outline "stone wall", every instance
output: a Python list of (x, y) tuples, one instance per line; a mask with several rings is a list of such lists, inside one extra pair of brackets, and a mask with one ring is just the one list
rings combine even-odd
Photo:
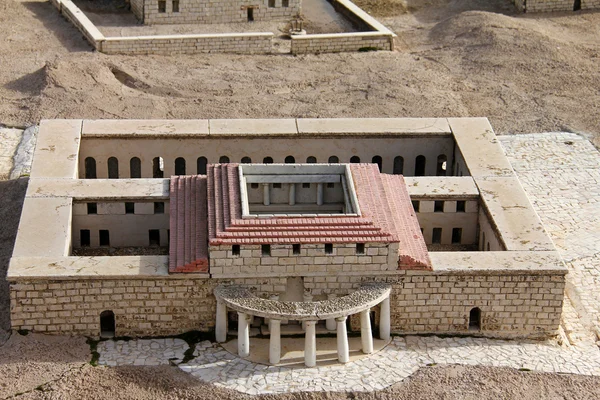
[(11, 304), (11, 321), (13, 330), (23, 329), (55, 334), (72, 334), (98, 337), (100, 332), (100, 313), (106, 310), (114, 311), (116, 326), (116, 336), (151, 336), (174, 335), (192, 330), (209, 331), (214, 328), (214, 318), (216, 310), (216, 301), (212, 293), (217, 281), (204, 278), (146, 278), (144, 279), (109, 279), (45, 280), (39, 279), (28, 281), (11, 282), (10, 288)]
[(131, 37), (109, 37), (102, 43), (102, 52), (109, 54), (146, 55), (151, 54), (164, 55), (210, 53), (214, 52), (244, 54), (259, 54), (270, 53), (273, 34), (269, 32), (261, 33), (204, 34), (180, 35), (166, 35)]
[(292, 36), (291, 51), (292, 54), (331, 53), (358, 51), (381, 50), (393, 50), (393, 38), (390, 34), (377, 32), (358, 32), (356, 33), (320, 34), (297, 36)]
[(105, 37), (79, 8), (70, 0), (60, 0), (60, 2), (54, 0), (53, 3), (61, 12), (64, 17), (74, 24), (94, 48), (100, 51)]
[[(252, 16), (254, 21), (264, 21), (278, 19), (290, 19), (301, 11), (301, 0), (288, 0), (285, 8), (282, 0), (181, 0), (166, 0), (164, 12), (160, 12), (159, 7), (160, 0), (146, 0), (144, 8), (144, 24), (180, 24), (201, 23), (205, 24), (228, 23), (236, 23), (249, 21), (248, 8), (252, 8)], [(179, 11), (175, 11), (174, 3), (178, 3)]]
[(364, 254), (357, 254), (357, 247), (355, 243), (349, 244), (340, 244), (334, 243), (331, 255), (326, 253), (324, 244), (301, 244), (299, 254), (294, 254), (292, 244), (286, 245), (270, 244), (271, 252), (270, 256), (262, 254), (261, 245), (240, 245), (240, 253), (236, 256), (232, 251), (232, 246), (209, 246), (211, 276), (232, 278), (232, 277), (270, 274), (299, 275), (310, 273), (327, 273), (333, 276), (346, 272), (387, 271), (398, 269), (398, 243), (365, 243)]
[(144, 19), (144, 4), (145, 0), (129, 0), (132, 13), (136, 16), (137, 19), (143, 23)]

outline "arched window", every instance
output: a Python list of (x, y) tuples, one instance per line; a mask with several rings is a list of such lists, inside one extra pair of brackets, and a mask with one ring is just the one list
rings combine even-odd
[(85, 178), (88, 179), (95, 179), (97, 178), (96, 169), (96, 162), (94, 158), (92, 157), (87, 157), (85, 160)]
[(133, 178), (141, 178), (141, 161), (138, 157), (134, 157), (130, 159), (130, 177)]
[(394, 159), (393, 170), (393, 174), (403, 174), (404, 161), (403, 157), (399, 156), (396, 156)]
[(377, 155), (372, 157), (372, 163), (373, 163), (377, 164), (380, 172), (382, 172), (382, 157)]
[(108, 160), (108, 178), (111, 179), (118, 179), (119, 177), (119, 172), (118, 159), (114, 157), (110, 157)]
[(273, 158), (271, 157), (264, 157), (263, 159), (263, 163), (266, 164), (272, 164), (273, 162)]
[(307, 157), (306, 163), (317, 163), (317, 161), (316, 157), (312, 156), (308, 156), (310, 157)]
[(164, 161), (162, 157), (155, 157), (153, 160), (153, 178), (163, 178), (164, 176)]
[(202, 156), (197, 158), (197, 174), (202, 175), (206, 175), (207, 171), (207, 158)]
[(100, 336), (103, 338), (110, 338), (115, 336), (116, 327), (115, 321), (115, 317), (113, 311), (107, 310), (100, 313)]
[(328, 160), (328, 163), (332, 164), (339, 163), (339, 158), (336, 156), (330, 156)]
[(177, 157), (175, 161), (175, 175), (186, 175), (186, 160), (181, 157)]
[(415, 176), (425, 176), (426, 159), (424, 155), (420, 155), (416, 157), (415, 166)]
[(481, 310), (477, 307), (474, 308), (470, 310), (469, 319), (469, 330), (480, 330), (481, 328)]
[(241, 163), (248, 164), (252, 162), (250, 157), (249, 157), (246, 156), (241, 159)]
[(291, 164), (295, 163), (295, 159), (294, 157), (290, 155), (290, 156), (285, 157), (284, 163), (285, 162), (287, 164)]
[(438, 156), (437, 160), (436, 175), (439, 176), (446, 176), (447, 174), (447, 159), (446, 155), (443, 154)]
[(356, 156), (352, 156), (350, 159), (350, 163), (360, 163), (360, 157)]
[(221, 156), (219, 159), (219, 163), (223, 164), (225, 163), (229, 163), (230, 161), (229, 157), (227, 156)]

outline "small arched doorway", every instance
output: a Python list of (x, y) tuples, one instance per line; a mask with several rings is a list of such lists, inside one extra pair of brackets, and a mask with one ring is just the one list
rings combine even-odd
[(481, 312), (480, 308), (476, 307), (470, 310), (469, 319), (469, 330), (481, 330)]
[(103, 338), (111, 338), (115, 336), (115, 319), (114, 312), (110, 310), (105, 310), (100, 315), (100, 336)]

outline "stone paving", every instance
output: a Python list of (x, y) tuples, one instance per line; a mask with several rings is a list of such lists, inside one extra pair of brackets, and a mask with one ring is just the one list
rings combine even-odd
[(482, 338), (395, 337), (389, 345), (375, 354), (347, 364), (312, 368), (299, 367), (295, 368), (264, 365), (241, 359), (223, 349), (220, 345), (207, 342), (196, 344), (192, 360), (180, 364), (188, 344), (178, 339), (157, 339), (122, 342), (102, 341), (97, 348), (101, 355), (99, 363), (105, 365), (148, 365), (169, 364), (169, 358), (183, 370), (205, 382), (251, 394), (305, 391), (371, 391), (381, 389), (401, 381), (423, 366), (430, 364), (458, 364), (500, 366), (545, 372), (600, 375), (600, 352), (590, 328), (600, 328), (600, 237), (600, 153), (585, 139), (569, 132), (512, 136), (503, 136), (499, 138), (525, 190), (570, 269), (568, 291), (570, 299), (565, 300), (563, 327), (572, 345), (559, 346), (551, 342), (506, 341)]

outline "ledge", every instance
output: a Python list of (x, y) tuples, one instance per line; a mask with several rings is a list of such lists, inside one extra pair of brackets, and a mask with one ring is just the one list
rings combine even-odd
[(427, 199), (425, 198), (439, 199), (448, 198), (457, 199), (472, 198), (479, 199), (479, 191), (472, 177), (453, 177), (443, 176), (441, 177), (404, 177), (409, 194), (412, 198)]
[(146, 178), (142, 179), (30, 179), (26, 196), (30, 198), (70, 197), (75, 200), (98, 199), (110, 200), (131, 199), (169, 199), (169, 183), (170, 179), (153, 179)]

